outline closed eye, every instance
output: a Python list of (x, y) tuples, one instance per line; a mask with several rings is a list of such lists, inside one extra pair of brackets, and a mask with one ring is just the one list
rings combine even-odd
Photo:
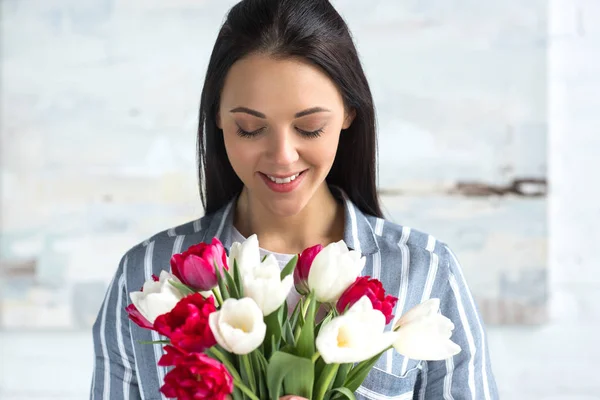
[[(238, 126), (237, 133), (240, 137), (250, 138), (254, 137), (261, 133), (265, 128), (261, 128), (253, 131), (247, 131)], [(307, 131), (297, 128), (296, 128), (298, 132), (302, 135), (307, 138), (317, 138), (324, 132), (324, 127), (314, 131)]]
[(238, 126), (237, 132), (239, 136), (243, 137), (250, 138), (257, 136), (261, 131), (265, 129), (266, 128), (261, 128), (251, 132), (243, 130), (242, 128)]
[(320, 136), (323, 132), (324, 129), (322, 128), (319, 129), (314, 131), (305, 131), (298, 128), (296, 129), (304, 136), (308, 138), (316, 138)]

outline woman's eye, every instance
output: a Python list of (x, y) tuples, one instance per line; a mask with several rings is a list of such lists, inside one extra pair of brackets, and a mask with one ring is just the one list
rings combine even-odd
[(304, 136), (308, 138), (316, 138), (320, 136), (323, 132), (324, 129), (323, 128), (313, 131), (307, 131), (297, 128), (298, 131)]
[(262, 128), (252, 131), (247, 131), (238, 126), (237, 134), (242, 137), (244, 137), (249, 138), (254, 137), (260, 133), (264, 128)]

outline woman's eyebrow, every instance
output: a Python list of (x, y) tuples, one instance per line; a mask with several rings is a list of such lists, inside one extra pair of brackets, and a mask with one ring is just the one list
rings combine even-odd
[[(245, 113), (262, 119), (266, 119), (266, 115), (258, 111), (245, 107), (237, 107), (229, 111), (232, 113)], [(294, 117), (298, 118), (315, 113), (324, 112), (331, 112), (327, 109), (322, 107), (313, 107), (296, 113)]]

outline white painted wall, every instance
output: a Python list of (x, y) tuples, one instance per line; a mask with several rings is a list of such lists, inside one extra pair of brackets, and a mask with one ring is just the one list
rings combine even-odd
[[(550, 121), (549, 160), (551, 189), (549, 213), (550, 233), (549, 257), (551, 276), (551, 323), (538, 328), (489, 328), (489, 337), (494, 369), (504, 400), (585, 400), (600, 399), (600, 384), (599, 373), (600, 347), (598, 343), (600, 324), (600, 256), (597, 247), (600, 236), (600, 180), (595, 176), (600, 167), (600, 74), (600, 3), (596, 0), (552, 0), (549, 37), (550, 41), (549, 70), (549, 115)], [(91, 338), (88, 333), (6, 333), (0, 333), (0, 398), (4, 400), (86, 399), (89, 385), (91, 356)]]

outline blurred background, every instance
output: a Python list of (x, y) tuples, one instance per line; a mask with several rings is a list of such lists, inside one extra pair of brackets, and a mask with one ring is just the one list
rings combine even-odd
[[(369, 79), (378, 111), (380, 158), (380, 191), (388, 219), (432, 234), (455, 249), (488, 328), (488, 338), (494, 371), (503, 399), (600, 400), (599, 358), (600, 296), (597, 243), (600, 238), (600, 180), (593, 175), (600, 167), (600, 76), (600, 2), (596, 0), (338, 0), (332, 2), (349, 23)], [(85, 399), (89, 394), (93, 358), (91, 328), (105, 291), (125, 250), (157, 232), (202, 216), (196, 178), (195, 147), (198, 103), (208, 58), (224, 15), (236, 0), (1, 0), (0, 317), (0, 400)]]

